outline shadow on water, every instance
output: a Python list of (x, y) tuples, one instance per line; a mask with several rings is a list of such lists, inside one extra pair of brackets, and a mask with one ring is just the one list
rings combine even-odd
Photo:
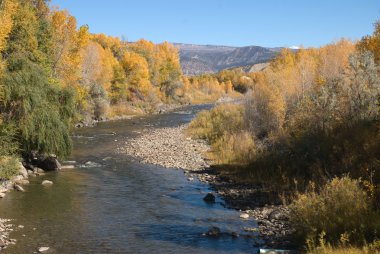
[[(218, 198), (216, 204), (207, 204), (202, 199), (209, 190), (209, 185), (196, 181), (188, 182), (182, 171), (162, 168), (157, 166), (140, 164), (130, 160), (123, 155), (116, 153), (116, 148), (124, 144), (130, 138), (140, 134), (143, 128), (156, 128), (172, 126), (189, 122), (199, 110), (211, 106), (192, 106), (173, 113), (98, 124), (95, 128), (77, 129), (73, 136), (74, 148), (73, 154), (69, 160), (78, 161), (77, 168), (56, 173), (50, 173), (42, 177), (32, 178), (24, 193), (12, 192), (0, 201), (0, 217), (14, 219), (15, 229), (11, 236), (18, 240), (16, 245), (9, 248), (2, 253), (22, 254), (31, 253), (41, 246), (50, 246), (50, 253), (211, 253), (255, 253), (255, 239), (241, 238), (235, 239), (226, 234), (219, 238), (210, 238), (202, 235), (211, 227), (215, 226), (220, 228), (222, 232), (243, 234), (243, 227), (256, 227), (256, 221), (240, 221), (239, 212), (224, 208), (223, 201)], [(41, 185), (43, 179), (53, 180), (53, 186), (45, 187)], [(91, 167), (80, 167), (88, 161), (92, 161)]]

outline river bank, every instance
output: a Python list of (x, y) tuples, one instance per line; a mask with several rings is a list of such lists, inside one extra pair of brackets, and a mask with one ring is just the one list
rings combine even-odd
[(293, 230), (288, 222), (288, 209), (279, 203), (277, 197), (275, 202), (271, 201), (269, 196), (262, 192), (256, 186), (247, 186), (236, 184), (230, 179), (221, 178), (218, 174), (218, 170), (210, 164), (205, 155), (210, 148), (204, 141), (191, 139), (184, 132), (187, 126), (183, 125), (177, 127), (154, 129), (144, 129), (139, 137), (128, 140), (123, 146), (118, 148), (118, 153), (123, 153), (137, 160), (141, 163), (158, 165), (167, 168), (180, 169), (184, 171), (188, 181), (192, 181), (196, 178), (211, 185), (214, 192), (222, 197), (229, 208), (240, 210), (242, 219), (253, 217), (257, 222), (258, 228), (244, 228), (246, 232), (258, 231), (264, 243), (263, 247), (280, 248), (289, 248), (293, 247), (290, 240)]
[(108, 117), (101, 117), (98, 119), (94, 119), (89, 116), (80, 121), (75, 124), (75, 128), (92, 127), (99, 123), (104, 122), (123, 120), (126, 120), (131, 119), (137, 116), (151, 115), (155, 115), (159, 114), (168, 113), (180, 108), (186, 106), (186, 104), (167, 104), (161, 103), (154, 108), (154, 110), (146, 111), (138, 107), (133, 107), (128, 110), (130, 112), (127, 114), (118, 114), (114, 116)]

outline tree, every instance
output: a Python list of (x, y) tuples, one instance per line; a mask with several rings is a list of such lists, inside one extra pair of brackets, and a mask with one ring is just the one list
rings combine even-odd
[(13, 25), (13, 16), (16, 12), (18, 3), (14, 0), (2, 0), (0, 4), (0, 25), (1, 23), (0, 30), (0, 52), (5, 49), (7, 40), (12, 29)]
[(88, 27), (84, 26), (77, 31), (77, 25), (75, 17), (71, 16), (66, 10), (62, 11), (54, 11), (51, 15), (51, 22), (53, 29), (53, 45), (52, 64), (53, 76), (61, 81), (65, 86), (75, 86), (80, 78), (80, 67), (82, 59), (80, 54), (82, 49), (88, 44)]
[(51, 72), (46, 65), (44, 52), (39, 46), (38, 40), (39, 30), (45, 21), (43, 16), (37, 16), (37, 10), (31, 3), (28, 2), (18, 5), (13, 19), (14, 23), (5, 50), (6, 68), (0, 82), (4, 84), (4, 105), (2, 105), (0, 110), (4, 117), (4, 122), (11, 123), (15, 123), (18, 140), (24, 153), (28, 153), (34, 150), (43, 153), (54, 153), (58, 155), (66, 155), (70, 152), (71, 144), (69, 133), (69, 126), (73, 110), (73, 94), (71, 90), (67, 89), (61, 89), (57, 84), (56, 80), (52, 80), (49, 76)]
[(286, 106), (284, 99), (279, 91), (276, 87), (273, 87), (266, 83), (257, 83), (252, 92), (247, 97), (245, 104), (245, 118), (248, 124), (251, 131), (256, 136), (262, 138), (268, 136), (270, 133), (274, 133), (282, 129), (285, 120)]
[(137, 94), (141, 99), (148, 94), (151, 88), (151, 85), (149, 77), (149, 69), (148, 64), (145, 58), (136, 53), (132, 52), (126, 52), (123, 57), (121, 61), (121, 65), (125, 72), (127, 82), (130, 86)]
[(374, 59), (376, 63), (380, 63), (380, 21), (377, 21), (374, 25), (374, 31), (372, 35), (370, 35), (363, 37), (361, 41), (358, 42), (357, 47), (360, 51), (370, 51), (374, 55)]
[(158, 61), (159, 75), (158, 84), (162, 92), (168, 97), (173, 97), (175, 93), (176, 89), (181, 88), (182, 84), (181, 78), (182, 74), (180, 63), (178, 55), (178, 50), (171, 44), (167, 42), (158, 45)]

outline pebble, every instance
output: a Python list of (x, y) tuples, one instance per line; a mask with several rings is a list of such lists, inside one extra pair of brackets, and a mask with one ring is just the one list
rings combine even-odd
[(137, 158), (141, 163), (158, 165), (167, 168), (173, 168), (185, 170), (201, 170), (210, 166), (205, 161), (203, 154), (209, 150), (209, 146), (203, 140), (194, 140), (187, 138), (184, 132), (188, 125), (182, 125), (182, 126), (170, 128), (150, 129), (144, 130), (143, 134), (133, 139), (128, 139), (124, 147), (117, 148), (119, 153), (124, 153), (130, 156)]

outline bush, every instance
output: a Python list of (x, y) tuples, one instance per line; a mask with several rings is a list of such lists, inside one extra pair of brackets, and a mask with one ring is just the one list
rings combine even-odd
[(17, 175), (19, 171), (19, 163), (20, 163), (16, 157), (15, 157), (4, 156), (0, 157), (0, 179), (9, 179), (13, 176)]
[(359, 244), (363, 244), (371, 238), (375, 237), (373, 234), (378, 227), (377, 219), (370, 205), (369, 199), (365, 191), (360, 188), (358, 180), (353, 180), (347, 177), (335, 178), (327, 184), (317, 193), (313, 188), (304, 194), (299, 194), (291, 206), (291, 219), (297, 230), (299, 237), (304, 241), (306, 236), (309, 242), (316, 242), (320, 235), (326, 235), (327, 243), (335, 244), (341, 242), (343, 238), (347, 241)]
[(222, 164), (244, 164), (252, 160), (256, 152), (255, 145), (254, 141), (252, 137), (249, 132), (242, 131), (242, 132), (230, 134), (226, 133), (219, 139), (213, 144), (213, 148), (217, 155), (215, 159), (217, 163)]
[(227, 104), (221, 104), (209, 111), (201, 111), (191, 123), (188, 130), (193, 137), (207, 140), (213, 148), (213, 156), (214, 161), (220, 164), (246, 164), (252, 159), (255, 154), (255, 145), (254, 140), (251, 134), (244, 130), (246, 127), (243, 118), (243, 108), (241, 105)]
[(189, 127), (189, 132), (197, 138), (205, 139), (212, 144), (222, 137), (226, 133), (233, 133), (238, 132), (242, 130), (244, 125), (243, 116), (243, 108), (239, 105), (225, 104), (221, 104), (214, 108), (210, 111), (204, 111), (200, 112), (197, 116), (191, 123)]

